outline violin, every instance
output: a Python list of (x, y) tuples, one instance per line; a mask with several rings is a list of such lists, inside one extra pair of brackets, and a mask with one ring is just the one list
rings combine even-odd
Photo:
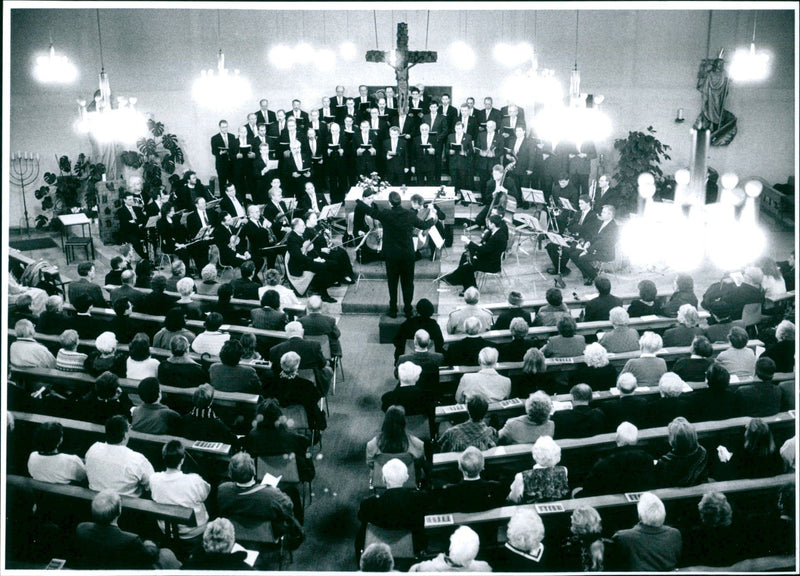
[(229, 248), (235, 251), (240, 243), (241, 242), (240, 235), (244, 227), (244, 225), (240, 226), (235, 235), (231, 236), (228, 244)]

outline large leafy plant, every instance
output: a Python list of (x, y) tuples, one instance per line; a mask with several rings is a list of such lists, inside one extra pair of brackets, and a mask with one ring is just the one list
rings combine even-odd
[(126, 151), (121, 154), (121, 160), (125, 165), (135, 169), (141, 168), (144, 182), (143, 190), (148, 191), (152, 188), (156, 188), (162, 185), (162, 174), (172, 175), (175, 171), (177, 165), (183, 164), (185, 159), (183, 151), (178, 144), (178, 140), (176, 134), (166, 133), (164, 124), (151, 118), (146, 122), (151, 136), (137, 140), (137, 151)]
[(671, 159), (668, 153), (671, 147), (663, 143), (655, 137), (656, 131), (652, 126), (648, 126), (645, 132), (637, 131), (629, 133), (627, 138), (615, 140), (614, 146), (619, 154), (619, 158), (614, 176), (617, 185), (626, 199), (629, 206), (634, 205), (638, 194), (638, 176), (645, 172), (651, 173), (655, 178), (657, 189), (662, 189), (666, 192), (670, 187), (668, 182), (665, 183), (663, 173), (660, 167), (661, 161)]
[(58, 160), (58, 173), (50, 172), (45, 172), (43, 178), (46, 184), (42, 186), (34, 192), (35, 198), (41, 201), (41, 206), (44, 211), (52, 213), (50, 217), (44, 214), (38, 215), (35, 220), (36, 228), (44, 228), (51, 222), (57, 222), (56, 216), (71, 212), (75, 209), (80, 208), (91, 214), (97, 205), (97, 188), (96, 183), (100, 181), (106, 170), (105, 165), (101, 163), (93, 163), (82, 152), (73, 164), (67, 156), (61, 156)]

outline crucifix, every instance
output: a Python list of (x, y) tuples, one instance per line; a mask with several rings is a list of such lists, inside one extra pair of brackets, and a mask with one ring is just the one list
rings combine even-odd
[(386, 63), (394, 69), (398, 88), (398, 110), (407, 110), (409, 84), (408, 79), (408, 72), (411, 67), (420, 63), (437, 62), (437, 51), (409, 51), (408, 46), (408, 27), (407, 23), (402, 22), (397, 24), (397, 48), (391, 51), (369, 50), (366, 54), (366, 62)]

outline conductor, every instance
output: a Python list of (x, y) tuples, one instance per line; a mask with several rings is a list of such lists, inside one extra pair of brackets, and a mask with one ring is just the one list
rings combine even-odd
[(390, 210), (382, 209), (373, 203), (373, 196), (357, 201), (366, 205), (368, 214), (383, 224), (383, 235), (382, 252), (385, 259), (389, 293), (389, 317), (397, 318), (397, 298), (398, 280), (402, 287), (404, 306), (404, 315), (409, 318), (413, 315), (413, 301), (415, 266), (415, 251), (413, 243), (414, 229), (427, 230), (435, 224), (437, 218), (435, 212), (431, 211), (431, 217), (424, 221), (418, 218), (415, 211), (401, 207), (401, 195), (393, 190), (389, 195)]

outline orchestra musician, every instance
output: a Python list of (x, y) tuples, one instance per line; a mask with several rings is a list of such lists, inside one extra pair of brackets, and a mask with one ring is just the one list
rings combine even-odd
[(314, 212), (309, 212), (305, 217), (305, 231), (302, 239), (311, 241), (313, 245), (307, 256), (314, 258), (321, 258), (330, 264), (333, 270), (338, 272), (340, 281), (347, 284), (354, 284), (354, 279), (353, 267), (347, 252), (342, 246), (332, 247), (330, 243), (332, 235), (327, 223), (318, 221), (318, 215)]
[(270, 228), (275, 238), (279, 241), (291, 230), (290, 222), (294, 212), (289, 210), (282, 198), (282, 190), (278, 182), (274, 182), (269, 191), (269, 201), (264, 207), (264, 219), (270, 222)]
[(230, 181), (225, 189), (225, 195), (221, 200), (219, 207), (221, 212), (226, 212), (235, 218), (244, 219), (247, 214), (245, 209), (239, 199), (235, 185)]
[[(212, 227), (216, 225), (217, 217), (215, 212), (206, 210), (206, 199), (199, 195), (194, 202), (195, 209), (187, 215), (186, 226), (188, 240), (191, 240), (195, 238), (201, 229), (211, 226)], [(187, 249), (189, 254), (195, 262), (198, 270), (201, 270), (208, 262), (208, 241), (202, 241), (191, 245)]]
[[(186, 245), (186, 232), (179, 219), (175, 217), (175, 208), (169, 201), (161, 206), (160, 217), (156, 225), (160, 240), (160, 249), (163, 254), (177, 255), (179, 259), (185, 262), (188, 261)], [(201, 270), (202, 267), (196, 262)]]
[(326, 262), (323, 258), (310, 256), (315, 244), (310, 240), (304, 240), (305, 222), (299, 218), (293, 218), (292, 223), (292, 229), (287, 236), (287, 251), (289, 258), (288, 269), (290, 274), (294, 276), (300, 276), (306, 271), (312, 271), (315, 275), (308, 289), (318, 293), (324, 302), (334, 303), (337, 301), (329, 295), (328, 288), (334, 285), (336, 281), (336, 273), (333, 263)]
[(246, 246), (241, 240), (241, 235), (237, 236), (237, 232), (234, 228), (233, 223), (233, 219), (229, 213), (222, 213), (221, 222), (214, 228), (214, 242), (218, 248), (220, 258), (218, 263), (222, 266), (230, 266), (234, 268), (238, 268), (245, 261), (250, 259), (250, 253), (242, 248)]
[(570, 257), (581, 271), (583, 275), (585, 285), (591, 285), (598, 273), (594, 266), (594, 262), (608, 262), (613, 261), (616, 255), (616, 245), (618, 238), (618, 227), (615, 220), (616, 209), (611, 205), (605, 205), (602, 210), (600, 217), (601, 223), (596, 233), (589, 241), (574, 248), (567, 250)]
[(193, 209), (195, 201), (197, 197), (202, 197), (207, 201), (213, 201), (214, 197), (197, 177), (196, 172), (189, 170), (183, 174), (180, 185), (177, 188), (175, 204), (176, 210), (184, 210), (188, 211)]
[(147, 221), (147, 217), (141, 207), (135, 205), (137, 198), (141, 203), (141, 198), (130, 191), (126, 191), (123, 197), (124, 205), (117, 210), (116, 215), (119, 222), (119, 241), (130, 243), (140, 258), (147, 259), (147, 252), (144, 245), (145, 231), (145, 225)]
[(465, 251), (462, 255), (459, 265), (456, 270), (444, 276), (442, 280), (451, 285), (462, 285), (461, 295), (469, 287), (476, 286), (475, 271), (481, 271), (495, 273), (500, 271), (502, 262), (501, 258), (508, 245), (508, 228), (504, 226), (503, 219), (499, 214), (493, 213), (486, 219), (486, 228), (478, 245), (466, 237), (462, 237), (466, 245)]
[(513, 196), (518, 194), (516, 186), (513, 181), (505, 178), (508, 171), (513, 168), (513, 164), (509, 164), (505, 168), (499, 164), (492, 167), (491, 180), (487, 181), (484, 188), (491, 199), (490, 203), (482, 208), (476, 217), (475, 221), (477, 225), (481, 227), (485, 226), (487, 217), (494, 206), (500, 206), (505, 209), (507, 201), (509, 195)]
[(240, 236), (247, 241), (248, 250), (255, 265), (256, 275), (259, 274), (266, 260), (269, 268), (274, 268), (279, 249), (264, 250), (276, 244), (276, 238), (271, 228), (272, 223), (267, 219), (262, 217), (259, 206), (255, 205), (250, 205), (247, 211), (247, 220), (244, 224)]
[[(588, 195), (581, 195), (578, 202), (579, 210), (573, 217), (562, 234), (569, 243), (571, 248), (582, 242), (589, 241), (594, 237), (601, 223), (597, 216), (592, 210), (590, 199)], [(565, 250), (555, 243), (549, 242), (545, 248), (553, 265), (547, 272), (556, 275), (568, 275), (571, 271), (567, 266), (570, 256), (569, 251)]]
[(158, 187), (157, 191), (153, 195), (146, 203), (144, 209), (146, 216), (149, 218), (153, 216), (160, 216), (161, 212), (161, 206), (170, 201), (171, 195), (164, 185)]
[(573, 207), (578, 203), (579, 195), (578, 190), (572, 185), (568, 174), (565, 172), (558, 177), (558, 182), (553, 184), (549, 200), (551, 206), (556, 209), (557, 216), (556, 220), (559, 230), (563, 229), (567, 224), (567, 222), (570, 217), (569, 212), (571, 211), (562, 208), (561, 198), (567, 199)]
[[(357, 259), (363, 264), (372, 262), (382, 260), (383, 256), (380, 252), (382, 245), (382, 230), (380, 226), (380, 222), (375, 221), (369, 213), (371, 208), (367, 203), (361, 202), (357, 202), (354, 210), (353, 225), (353, 233), (356, 237), (361, 238), (370, 233), (370, 235), (366, 242), (361, 246), (356, 255)], [(375, 193), (367, 190), (363, 193), (363, 198), (368, 198)]]
[(323, 194), (317, 194), (315, 186), (313, 182), (306, 182), (303, 193), (298, 199), (295, 211), (297, 217), (305, 218), (307, 214), (312, 212), (319, 215), (321, 208), (328, 204)]

